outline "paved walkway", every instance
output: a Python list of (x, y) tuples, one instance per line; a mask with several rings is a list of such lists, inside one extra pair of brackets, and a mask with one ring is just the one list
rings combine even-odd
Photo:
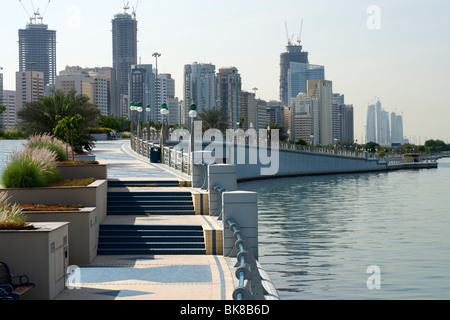
[[(193, 255), (167, 256), (162, 255), (138, 256), (98, 256), (92, 264), (87, 266), (80, 266), (81, 281), (73, 286), (80, 289), (67, 289), (55, 300), (232, 300), (232, 293), (234, 289), (233, 277), (226, 259), (222, 256)], [(189, 177), (158, 164), (150, 164), (148, 160), (134, 153), (130, 148), (129, 141), (119, 141), (98, 142), (94, 153), (98, 162), (108, 164), (108, 175), (110, 179), (129, 180), (169, 180), (188, 181)], [(215, 228), (220, 228), (217, 222), (209, 216), (133, 216), (119, 217), (109, 216), (101, 224), (147, 224), (204, 225)], [(189, 190), (195, 192), (194, 188), (180, 188)]]

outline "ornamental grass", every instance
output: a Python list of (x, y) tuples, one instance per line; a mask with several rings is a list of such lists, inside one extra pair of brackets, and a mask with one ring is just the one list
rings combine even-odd
[(3, 173), (2, 178), (2, 183), (5, 188), (13, 188), (17, 189), (22, 188), (29, 188), (46, 187), (53, 183), (61, 180), (61, 176), (56, 166), (56, 160), (57, 156), (55, 152), (45, 148), (26, 148), (26, 149), (13, 152)]
[(24, 146), (28, 149), (37, 148), (41, 149), (46, 148), (56, 153), (57, 157), (56, 156), (56, 161), (64, 162), (68, 160), (68, 154), (72, 154), (72, 149), (69, 145), (64, 143), (48, 133), (43, 133), (45, 134), (40, 134), (34, 135), (29, 138), (27, 144)]

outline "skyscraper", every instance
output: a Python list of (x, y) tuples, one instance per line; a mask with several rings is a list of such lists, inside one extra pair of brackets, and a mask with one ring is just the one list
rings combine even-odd
[(189, 65), (185, 65), (184, 72), (184, 87), (185, 89), (184, 96), (186, 120), (189, 120), (188, 114), (190, 105), (195, 104), (197, 105), (197, 110), (199, 113), (204, 109), (210, 109), (216, 107), (216, 83), (215, 66), (211, 64), (204, 64), (194, 63)]
[(366, 131), (366, 143), (372, 142), (376, 142), (377, 141), (376, 120), (376, 109), (375, 105), (369, 105), (368, 108), (367, 116)]
[(333, 130), (332, 100), (333, 96), (332, 83), (333, 82), (324, 80), (308, 80), (308, 91), (307, 95), (311, 98), (316, 98), (319, 102), (319, 136), (319, 143), (322, 145), (330, 145), (334, 143)]
[(223, 68), (219, 69), (219, 73), (217, 75), (217, 88), (216, 88), (218, 103), (217, 101), (217, 106), (222, 109), (223, 114), (227, 117), (229, 128), (236, 128), (241, 116), (241, 96), (242, 88), (241, 90), (242, 83), (240, 74), (238, 72), (237, 68), (232, 67), (230, 68)]
[(44, 73), (37, 71), (28, 71), (26, 72), (16, 72), (16, 110), (18, 111), (22, 109), (25, 104), (31, 102), (35, 102), (39, 100), (39, 98), (43, 97), (45, 88), (44, 83)]
[(323, 66), (315, 65), (304, 63), (291, 62), (290, 67), (288, 71), (288, 103), (286, 106), (290, 106), (290, 100), (296, 98), (299, 93), (307, 93), (307, 80), (325, 80), (325, 69)]
[(26, 29), (19, 29), (19, 71), (36, 71), (44, 73), (44, 85), (54, 84), (56, 77), (56, 30), (48, 30), (48, 25), (36, 22), (37, 18), (34, 23), (31, 21), (27, 24)]
[[(156, 123), (159, 123), (159, 116), (160, 106), (155, 106), (155, 76), (153, 72), (153, 66), (150, 64), (144, 64), (140, 65), (132, 65), (130, 69), (129, 86), (129, 96), (130, 102), (142, 103), (143, 111), (141, 114), (141, 120), (146, 122), (148, 118)], [(151, 107), (150, 111), (147, 110), (147, 106)]]
[(296, 45), (289, 42), (286, 48), (286, 52), (281, 54), (280, 65), (281, 69), (280, 82), (280, 100), (284, 106), (289, 106), (289, 99), (288, 76), (288, 72), (291, 66), (291, 62), (303, 63), (304, 64), (309, 64), (309, 53), (302, 51), (302, 47), (300, 44)]
[(129, 106), (127, 98), (129, 94), (129, 76), (132, 65), (137, 65), (137, 22), (135, 17), (125, 12), (115, 15), (112, 21), (112, 33), (113, 55), (113, 68), (117, 70), (118, 74), (120, 99), (122, 112), (124, 116), (128, 116), (128, 108)]

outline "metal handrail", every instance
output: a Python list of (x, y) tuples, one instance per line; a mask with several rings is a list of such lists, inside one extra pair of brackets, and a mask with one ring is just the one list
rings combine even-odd
[(257, 262), (254, 256), (250, 245), (236, 223), (233, 219), (227, 219), (227, 225), (233, 233), (236, 241), (235, 247), (238, 251), (236, 269), (235, 275), (239, 282), (233, 293), (233, 299), (238, 301), (245, 300), (265, 300), (265, 295), (268, 293), (262, 284), (262, 278), (258, 268)]

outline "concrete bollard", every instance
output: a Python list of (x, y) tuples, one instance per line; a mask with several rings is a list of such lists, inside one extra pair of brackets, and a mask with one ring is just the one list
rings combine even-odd
[(217, 164), (208, 166), (208, 179), (209, 205), (210, 215), (214, 215), (219, 206), (219, 202), (220, 196), (217, 192), (213, 190), (213, 187), (216, 186), (220, 187), (228, 191), (237, 191), (237, 184), (236, 165)]
[[(224, 211), (223, 222), (225, 226), (228, 226), (227, 220), (232, 218), (251, 247), (255, 258), (258, 258), (258, 194), (254, 192), (236, 191), (232, 192), (225, 192), (223, 195), (223, 204)], [(236, 240), (232, 231), (227, 227), (224, 227), (224, 256), (237, 257), (238, 250), (235, 247)]]
[(205, 155), (206, 153), (209, 154), (212, 152), (203, 151), (199, 151), (197, 152), (193, 152), (192, 155), (191, 161), (192, 173), (191, 177), (192, 185), (193, 188), (200, 188), (204, 185), (204, 180), (203, 180), (208, 173), (208, 171), (204, 172), (205, 168), (198, 164), (199, 162), (195, 160), (202, 159)]

